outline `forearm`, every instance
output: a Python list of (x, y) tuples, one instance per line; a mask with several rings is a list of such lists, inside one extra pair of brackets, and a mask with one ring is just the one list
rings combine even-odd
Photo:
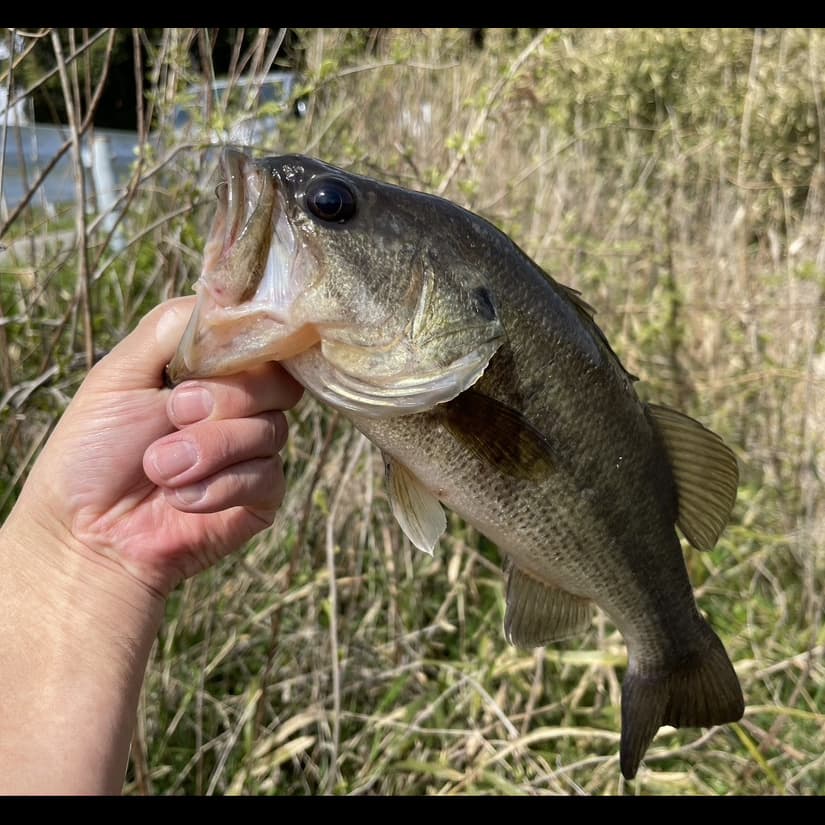
[(163, 600), (106, 559), (72, 545), (72, 539), (58, 530), (48, 530), (14, 512), (0, 531), (0, 793), (119, 793), (122, 787), (140, 689), (151, 646), (163, 614)]

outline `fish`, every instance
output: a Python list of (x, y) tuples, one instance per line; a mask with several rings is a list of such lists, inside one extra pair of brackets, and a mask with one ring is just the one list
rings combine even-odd
[(364, 177), (302, 155), (262, 157), (227, 148), (222, 155), (217, 209), (206, 244), (194, 311), (166, 373), (169, 385), (236, 372), (275, 359), (317, 400), (340, 412), (382, 452), (391, 510), (412, 544), (431, 555), (446, 527), (445, 506), (499, 546), (507, 572), (504, 633), (509, 643), (528, 650), (579, 634), (591, 626), (594, 606), (601, 608), (621, 632), (629, 654), (621, 693), (620, 771), (632, 780), (659, 727), (704, 727), (734, 722), (745, 713), (741, 685), (723, 643), (698, 610), (676, 527), (696, 550), (711, 550), (727, 523), (739, 488), (736, 456), (718, 435), (682, 412), (638, 398), (634, 382), (594, 319), (594, 310), (577, 291), (556, 281), (491, 222), (445, 199)]

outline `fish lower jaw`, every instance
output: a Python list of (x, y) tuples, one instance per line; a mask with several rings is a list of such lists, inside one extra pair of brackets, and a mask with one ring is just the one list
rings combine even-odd
[(286, 333), (290, 326), (287, 314), (267, 306), (258, 305), (253, 303), (240, 305), (223, 306), (216, 302), (211, 308), (205, 310), (203, 314), (204, 321), (213, 328), (219, 328), (225, 326), (233, 326), (239, 323), (243, 322), (245, 326), (253, 325), (270, 327), (274, 330), (281, 329)]
[(311, 325), (289, 323), (286, 317), (268, 307), (253, 303), (229, 307), (220, 306), (213, 301), (207, 289), (200, 289), (198, 303), (174, 359), (170, 364), (169, 377), (175, 383), (194, 378), (208, 378), (236, 373), (269, 361), (279, 361), (291, 358), (314, 346), (320, 340), (318, 330)]
[(211, 328), (212, 346), (217, 345), (216, 352), (225, 354), (225, 358), (241, 369), (252, 365), (268, 361), (281, 361), (294, 357), (316, 345), (320, 340), (318, 331), (310, 325), (292, 326), (282, 323), (270, 315), (262, 313), (232, 315)]

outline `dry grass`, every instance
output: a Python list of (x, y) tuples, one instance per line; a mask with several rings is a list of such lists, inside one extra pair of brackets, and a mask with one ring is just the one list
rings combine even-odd
[[(306, 399), (294, 413), (287, 455), (289, 492), (277, 524), (242, 553), (175, 592), (148, 671), (127, 789), (131, 793), (588, 794), (813, 794), (825, 791), (825, 632), (823, 628), (825, 421), (825, 159), (823, 155), (825, 39), (821, 31), (491, 31), (484, 52), (474, 52), (457, 30), (388, 31), (373, 40), (369, 57), (357, 35), (328, 30), (304, 32), (312, 106), (306, 121), (287, 122), (267, 150), (310, 153), (357, 171), (448, 196), (498, 223), (556, 278), (581, 289), (645, 396), (683, 408), (723, 434), (741, 460), (742, 484), (732, 523), (712, 553), (686, 555), (699, 602), (726, 643), (744, 687), (748, 706), (742, 723), (704, 731), (661, 729), (635, 782), (625, 783), (618, 772), (619, 686), (626, 659), (621, 636), (602, 615), (583, 637), (533, 653), (518, 652), (502, 640), (503, 580), (496, 548), (454, 517), (433, 559), (415, 553), (392, 520), (383, 485), (380, 456), (349, 425)], [(202, 152), (202, 134), (172, 135), (167, 120), (176, 94), (195, 74), (184, 47), (206, 41), (199, 31), (168, 30), (149, 55), (154, 72), (142, 129), (154, 114), (165, 139), (143, 146), (119, 227), (130, 245), (117, 253), (96, 218), (26, 209), (0, 230), (9, 249), (0, 261), (1, 509), (6, 513), (40, 444), (81, 379), (88, 359), (124, 334), (158, 299), (187, 290), (199, 268), (214, 153)], [(91, 71), (68, 53), (66, 89), (94, 85)], [(264, 68), (272, 55), (245, 41), (240, 53)], [(78, 105), (75, 128), (81, 129), (87, 110)]]

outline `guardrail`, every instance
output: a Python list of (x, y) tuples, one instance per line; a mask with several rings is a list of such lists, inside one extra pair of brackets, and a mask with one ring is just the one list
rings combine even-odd
[[(32, 183), (71, 136), (67, 127), (36, 124), (26, 125), (9, 125), (7, 129), (0, 121), (0, 147), (5, 143), (5, 152), (0, 170), (0, 198), (6, 209), (12, 210), (21, 202)], [(93, 185), (90, 195), (97, 198), (97, 210), (103, 214), (115, 203), (119, 187), (124, 185), (136, 156), (138, 138), (135, 132), (107, 129), (95, 129), (91, 141), (86, 134), (82, 140), (82, 158)], [(45, 208), (72, 203), (75, 199), (75, 172), (70, 155), (67, 151), (48, 174), (32, 202)]]

